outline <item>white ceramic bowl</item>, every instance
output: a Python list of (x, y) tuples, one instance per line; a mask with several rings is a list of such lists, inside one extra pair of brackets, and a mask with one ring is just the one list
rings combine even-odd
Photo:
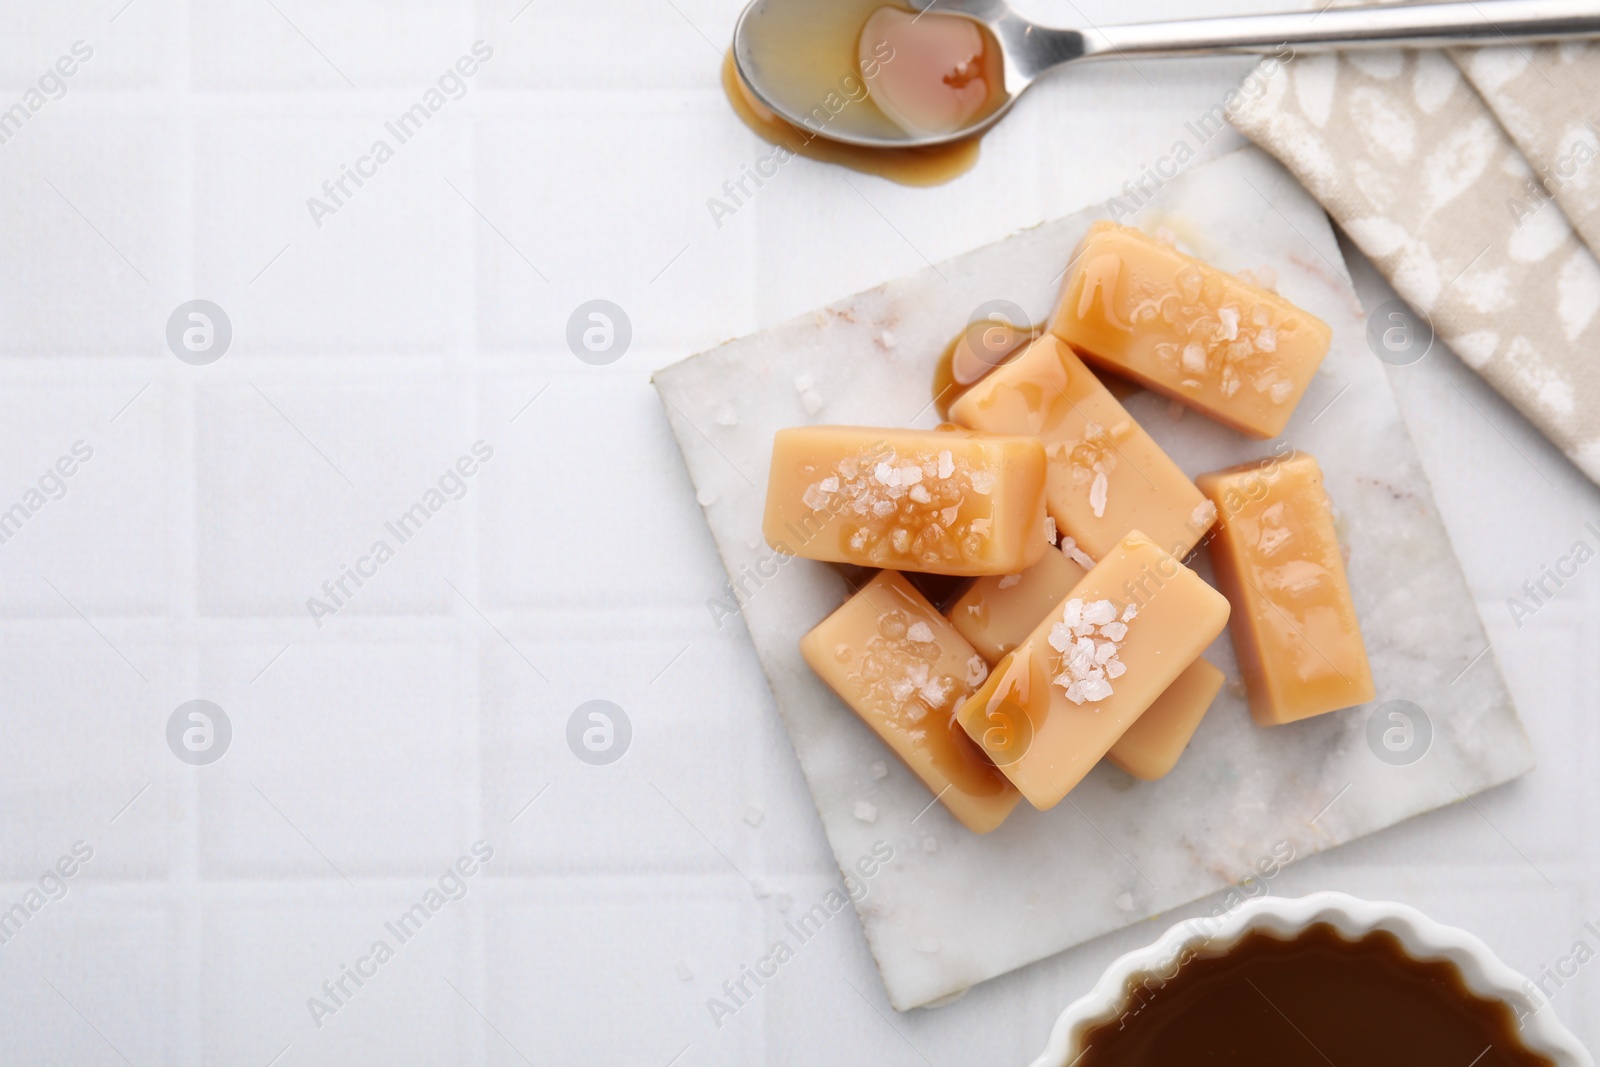
[(1256, 898), (1221, 916), (1191, 919), (1171, 927), (1155, 944), (1127, 954), (1114, 961), (1090, 993), (1069, 1005), (1055, 1023), (1047, 1049), (1033, 1062), (1032, 1067), (1069, 1067), (1082, 1053), (1080, 1038), (1088, 1028), (1113, 1019), (1124, 1010), (1131, 977), (1161, 972), (1170, 978), (1175, 962), (1184, 949), (1216, 951), (1233, 945), (1249, 930), (1262, 929), (1289, 936), (1319, 922), (1329, 924), (1350, 939), (1378, 930), (1394, 934), (1407, 952), (1418, 960), (1449, 960), (1459, 968), (1469, 989), (1480, 996), (1505, 1001), (1522, 1019), (1519, 1037), (1527, 1049), (1544, 1055), (1558, 1067), (1594, 1067), (1594, 1059), (1556, 1018), (1552, 1009), (1522, 976), (1503, 964), (1482, 941), (1465, 931), (1438, 924), (1413, 908), (1396, 903), (1367, 901), (1337, 892), (1321, 892), (1296, 899)]

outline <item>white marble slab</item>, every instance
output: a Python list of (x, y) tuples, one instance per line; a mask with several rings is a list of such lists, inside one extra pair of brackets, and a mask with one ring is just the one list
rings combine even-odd
[[(1316, 203), (1264, 154), (1247, 148), (1171, 180), (1136, 222), (1173, 229), (1189, 250), (1230, 270), (1272, 268), (1281, 291), (1334, 326), (1334, 346), (1283, 438), (1320, 459), (1336, 507), (1377, 687), (1375, 704), (1268, 731), (1250, 723), (1227, 634), (1206, 655), (1231, 678), (1176, 770), (1163, 781), (1143, 784), (1104, 764), (1051, 813), (1022, 807), (998, 832), (980, 838), (963, 830), (802, 662), (796, 647), (800, 636), (842, 601), (846, 587), (827, 565), (773, 556), (759, 535), (772, 433), (785, 426), (818, 423), (933, 426), (929, 384), (936, 356), (982, 302), (1003, 298), (1042, 319), (1072, 251), (1100, 207), (1037, 227), (678, 363), (654, 378), (840, 867), (848, 871), (881, 840), (895, 851), (856, 906), (891, 1001), (900, 1010), (926, 1005), (988, 979), (1218, 890), (1278, 853), (1305, 857), (1501, 783), (1531, 770), (1532, 754), (1380, 363), (1366, 347), (1364, 319), (1327, 220)], [(1130, 410), (1190, 475), (1269, 454), (1277, 442), (1251, 442), (1192, 413), (1174, 420), (1166, 401), (1143, 392), (1126, 401)], [(1427, 714), (1435, 735), (1425, 757), (1405, 767), (1378, 760), (1367, 741), (1368, 720), (1376, 703), (1411, 700)], [(795, 384), (810, 377), (809, 397)]]

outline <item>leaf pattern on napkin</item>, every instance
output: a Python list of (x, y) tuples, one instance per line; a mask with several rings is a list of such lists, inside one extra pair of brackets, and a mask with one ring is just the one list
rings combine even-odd
[(1315, 56), (1259, 67), (1254, 75), (1268, 87), (1231, 115), (1235, 126), (1289, 167), (1414, 308), (1429, 315), (1439, 338), (1532, 421), (1592, 479), (1600, 483), (1600, 264), (1590, 248), (1600, 247), (1600, 50), (1590, 46), (1498, 47), (1460, 53), (1388, 51)]

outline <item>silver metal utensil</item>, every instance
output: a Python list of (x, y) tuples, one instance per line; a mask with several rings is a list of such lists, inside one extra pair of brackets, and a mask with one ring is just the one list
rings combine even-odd
[[(1028, 87), (1047, 72), (1079, 61), (1226, 54), (1271, 54), (1289, 47), (1296, 52), (1379, 47), (1487, 46), (1600, 37), (1600, 0), (1497, 0), (1336, 8), (1294, 13), (1224, 17), (1077, 29), (1044, 27), (1026, 19), (1005, 0), (908, 0), (915, 10), (966, 16), (987, 27), (1001, 47), (1006, 95), (997, 107), (960, 129), (936, 133), (905, 131), (873, 108), (848, 106), (861, 79), (842, 57), (819, 63), (796, 45), (833, 26), (856, 31), (880, 0), (752, 0), (735, 27), (733, 54), (739, 73), (753, 94), (784, 119), (834, 140), (884, 149), (929, 146), (970, 137), (997, 122)], [(837, 112), (822, 104), (832, 100), (847, 101)]]

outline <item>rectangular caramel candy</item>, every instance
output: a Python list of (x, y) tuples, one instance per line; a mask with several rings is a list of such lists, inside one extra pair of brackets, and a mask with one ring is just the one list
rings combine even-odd
[[(1049, 612), (1064, 601), (1088, 570), (1063, 552), (1047, 552), (1040, 562), (1019, 575), (978, 578), (946, 613), (952, 624), (992, 666), (1024, 640)], [(1225, 681), (1223, 673), (1203, 659), (1197, 659), (1162, 693), (1109, 750), (1106, 758), (1130, 775), (1151, 781), (1171, 771)]]
[(985, 376), (951, 405), (950, 417), (961, 426), (992, 433), (1030, 434), (1043, 440), (1049, 460), (1048, 509), (1055, 522), (1094, 559), (1106, 554), (1129, 530), (1139, 529), (1173, 555), (1184, 557), (1211, 525), (1214, 513), (1205, 498), (1067, 345), (1047, 333), (1030, 344), (1021, 355)]
[(809, 666), (848, 704), (909, 767), (965, 827), (979, 834), (998, 828), (1020, 800), (1019, 794), (954, 720), (955, 709), (987, 676), (987, 665), (969, 644), (898, 573), (883, 571), (801, 640), (800, 649)]
[(1123, 734), (1107, 753), (1107, 758), (1124, 772), (1145, 780), (1160, 779), (1173, 768), (1225, 681), (1224, 673), (1201, 657), (1189, 665)]
[(880, 568), (965, 576), (1014, 573), (1036, 563), (1048, 546), (1045, 528), (1045, 457), (1043, 445), (1033, 438), (971, 433), (963, 430), (927, 431), (839, 426), (815, 426), (781, 430), (775, 435), (764, 521), (766, 541), (778, 552), (818, 560)]
[(1034, 566), (1018, 574), (980, 577), (949, 607), (947, 615), (952, 625), (990, 665), (996, 664), (1021, 643), (1050, 611), (1063, 601), (1075, 585), (1088, 573), (1087, 569), (1061, 551), (1049, 550)]
[(1204, 475), (1198, 481), (1223, 514), (1210, 551), (1218, 583), (1234, 607), (1231, 630), (1235, 651), (1248, 691), (1252, 715), (1259, 726), (1278, 725), (1367, 702), (1376, 694), (1346, 574), (1331, 507), (1316, 459), (1296, 452), (1286, 458), (1266, 460)]
[(957, 712), (958, 721), (1035, 808), (1046, 810), (1058, 803), (1225, 627), (1229, 612), (1228, 600), (1137, 530), (1118, 543), (1075, 588), (1057, 612), (1053, 610)]
[(1089, 361), (1130, 377), (1247, 435), (1268, 439), (1282, 431), (1329, 348), (1332, 332), (1326, 323), (1273, 292), (1254, 286), (1130, 227), (1100, 221), (1090, 229), (1065, 280), (1061, 300), (1049, 326), (1053, 333), (1077, 348)]

